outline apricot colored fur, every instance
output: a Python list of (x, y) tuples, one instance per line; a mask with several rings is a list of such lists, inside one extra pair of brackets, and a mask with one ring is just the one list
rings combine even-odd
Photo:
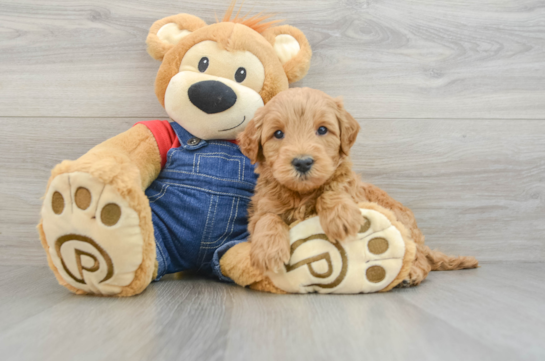
[[(252, 266), (261, 272), (272, 271), (282, 266), (289, 258), (288, 225), (318, 213), (323, 230), (332, 242), (341, 241), (358, 232), (361, 219), (358, 202), (372, 202), (392, 211), (398, 221), (406, 227), (410, 237), (416, 244), (416, 256), (408, 277), (411, 285), (419, 285), (431, 270), (449, 270), (478, 267), (478, 261), (472, 257), (453, 257), (429, 249), (424, 243), (424, 237), (418, 227), (412, 211), (391, 197), (384, 191), (370, 184), (363, 183), (353, 170), (349, 157), (350, 149), (355, 142), (360, 127), (356, 120), (345, 110), (340, 99), (334, 99), (320, 91), (307, 88), (295, 88), (280, 93), (258, 111), (243, 133), (238, 138), (242, 152), (254, 162), (258, 162), (257, 171), (260, 175), (249, 211), (250, 253)], [(314, 160), (313, 168), (305, 175), (299, 174), (291, 164), (293, 158), (310, 155)], [(317, 129), (323, 125), (329, 130), (325, 135), (317, 135)], [(274, 133), (280, 129), (284, 134), (283, 140), (275, 138)]]

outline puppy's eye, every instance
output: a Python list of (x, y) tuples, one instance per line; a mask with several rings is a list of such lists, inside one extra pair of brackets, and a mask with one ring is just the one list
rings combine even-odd
[(247, 75), (246, 69), (242, 67), (238, 68), (235, 74), (235, 80), (239, 83), (243, 82), (245, 79)]
[(205, 72), (207, 69), (209, 65), (209, 59), (206, 57), (204, 57), (200, 59), (198, 66), (198, 70), (201, 72)]
[(274, 137), (277, 139), (282, 139), (284, 138), (284, 134), (281, 130), (277, 130), (274, 134)]
[(328, 130), (326, 127), (322, 126), (318, 128), (317, 133), (319, 135), (323, 135), (327, 134)]

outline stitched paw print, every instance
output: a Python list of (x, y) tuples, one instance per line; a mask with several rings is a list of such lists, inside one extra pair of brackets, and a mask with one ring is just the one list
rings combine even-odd
[(309, 218), (293, 227), (290, 231), (290, 260), (282, 273), (266, 273), (275, 286), (284, 291), (294, 293), (306, 293), (310, 292), (327, 293), (371, 293), (391, 288), (394, 281), (401, 272), (407, 247), (401, 233), (384, 214), (372, 209), (360, 209), (359, 231), (354, 239), (343, 242), (331, 242), (323, 230), (318, 217)]
[(57, 176), (51, 183), (41, 211), (45, 236), (51, 258), (57, 270), (65, 282), (78, 289), (88, 293), (111, 295), (117, 294), (135, 278), (135, 273), (142, 262), (143, 239), (139, 223), (139, 216), (115, 190), (112, 186), (106, 185), (90, 175), (81, 171)]

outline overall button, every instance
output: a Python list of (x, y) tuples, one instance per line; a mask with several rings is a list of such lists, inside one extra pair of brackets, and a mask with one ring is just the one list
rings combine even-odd
[(200, 142), (202, 140), (196, 137), (192, 137), (194, 138), (189, 139), (187, 142), (188, 145), (193, 146), (198, 145)]

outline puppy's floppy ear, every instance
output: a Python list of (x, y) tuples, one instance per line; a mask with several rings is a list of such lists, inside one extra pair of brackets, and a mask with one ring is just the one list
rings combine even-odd
[(146, 40), (148, 53), (156, 60), (162, 60), (165, 54), (177, 43), (184, 37), (196, 30), (207, 25), (205, 22), (199, 18), (195, 16), (187, 14), (178, 14), (161, 19), (155, 22), (150, 29)]
[(307, 74), (310, 64), (312, 53), (309, 43), (304, 34), (298, 29), (292, 26), (286, 25), (268, 28), (262, 34), (272, 45), (282, 64), (290, 84), (301, 79)]
[(337, 108), (336, 111), (340, 129), (341, 149), (341, 153), (346, 156), (348, 156), (351, 148), (354, 144), (356, 140), (360, 127), (359, 123), (345, 110), (343, 103), (342, 98), (335, 98), (334, 100)]
[(261, 162), (264, 160), (263, 156), (261, 140), (263, 118), (264, 112), (262, 107), (256, 111), (255, 115), (246, 127), (244, 131), (237, 136), (237, 139), (241, 152), (250, 159), (251, 163)]

